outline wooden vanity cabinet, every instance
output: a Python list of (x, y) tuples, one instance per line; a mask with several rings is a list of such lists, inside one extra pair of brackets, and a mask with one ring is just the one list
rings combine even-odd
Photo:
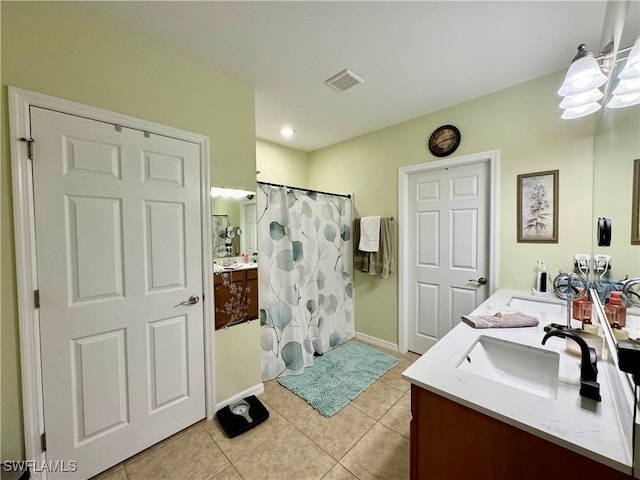
[(248, 289), (247, 299), (248, 299), (248, 312), (247, 320), (257, 319), (259, 315), (258, 302), (258, 269), (251, 269), (246, 271), (246, 285)]
[(630, 480), (632, 477), (612, 468), (469, 408), (412, 384), (411, 389), (410, 460), (410, 480), (438, 479), (537, 480), (549, 480), (585, 479)]
[(214, 274), (215, 327), (216, 330), (225, 326), (238, 324), (258, 318), (258, 275), (257, 268), (227, 271)]

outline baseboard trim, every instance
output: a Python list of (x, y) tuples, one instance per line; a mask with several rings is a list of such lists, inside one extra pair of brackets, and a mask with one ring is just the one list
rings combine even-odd
[(397, 344), (384, 340), (359, 332), (355, 332), (355, 338), (362, 341), (396, 353), (399, 352), (399, 348)]
[(216, 404), (216, 412), (221, 409), (230, 404), (236, 401), (252, 395), (256, 395), (257, 396), (264, 393), (264, 386), (263, 382), (253, 386)]

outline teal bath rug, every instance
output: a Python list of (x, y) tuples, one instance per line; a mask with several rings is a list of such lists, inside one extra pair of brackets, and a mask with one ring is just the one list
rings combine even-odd
[(351, 341), (329, 351), (322, 356), (315, 359), (313, 366), (308, 367), (301, 375), (291, 375), (279, 378), (278, 382), (305, 400), (325, 417), (330, 417), (338, 412), (367, 388), (379, 377), (399, 363), (398, 359), (371, 347)]

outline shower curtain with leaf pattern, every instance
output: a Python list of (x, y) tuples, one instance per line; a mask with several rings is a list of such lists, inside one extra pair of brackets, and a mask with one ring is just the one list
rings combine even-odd
[(305, 367), (312, 365), (315, 354), (321, 354), (353, 337), (354, 331), (352, 292), (352, 207), (350, 198), (258, 183), (257, 202), (259, 257), (259, 291), (262, 361), (262, 379), (266, 380), (285, 375), (302, 373)]

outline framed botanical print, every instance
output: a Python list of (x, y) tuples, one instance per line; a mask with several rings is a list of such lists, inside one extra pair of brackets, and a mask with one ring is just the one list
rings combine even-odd
[(633, 167), (632, 200), (632, 206), (631, 211), (632, 215), (631, 236), (631, 244), (636, 245), (640, 245), (640, 159), (635, 159)]
[(558, 198), (559, 170), (547, 171), (517, 175), (517, 241), (533, 243), (558, 243)]

